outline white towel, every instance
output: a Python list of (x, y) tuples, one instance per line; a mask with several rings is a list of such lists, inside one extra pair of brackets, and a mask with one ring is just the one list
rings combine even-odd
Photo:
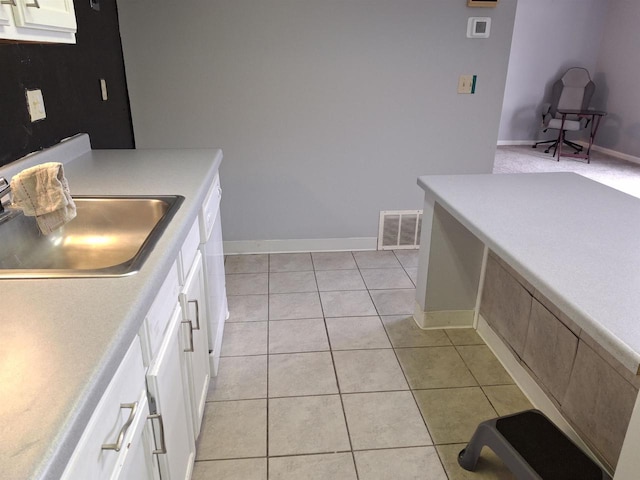
[(76, 217), (76, 207), (71, 196), (67, 180), (64, 175), (62, 163), (49, 162), (26, 169), (14, 176), (10, 184), (13, 196), (13, 205), (23, 210), (25, 216), (35, 216), (41, 232), (47, 235)]

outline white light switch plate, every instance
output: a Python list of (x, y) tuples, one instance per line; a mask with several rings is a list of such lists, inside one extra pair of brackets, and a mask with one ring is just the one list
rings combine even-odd
[(40, 89), (35, 90), (26, 90), (27, 105), (31, 120), (33, 122), (47, 118), (42, 93)]

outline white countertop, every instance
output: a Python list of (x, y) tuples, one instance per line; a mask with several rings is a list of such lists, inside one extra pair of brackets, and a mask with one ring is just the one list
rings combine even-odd
[[(78, 148), (67, 145), (63, 148), (74, 159), (65, 164), (65, 172), (73, 195), (183, 195), (185, 200), (139, 272), (131, 276), (115, 278), (20, 280), (0, 280), (1, 309), (0, 326), (0, 471), (0, 477), (7, 480), (58, 479), (62, 472), (103, 392), (136, 334), (190, 227), (195, 219), (222, 158), (221, 150), (101, 150), (78, 154)], [(46, 152), (26, 159), (30, 164), (56, 160)], [(0, 168), (0, 176), (9, 177), (17, 172), (15, 165)], [(86, 137), (70, 143), (80, 143), (80, 149), (88, 145)]]
[(423, 189), (484, 243), (512, 266), (538, 290), (574, 320), (584, 331), (595, 339), (631, 371), (637, 374), (640, 364), (640, 200), (574, 173), (534, 173), (526, 174), (450, 175), (420, 177), (417, 182)]

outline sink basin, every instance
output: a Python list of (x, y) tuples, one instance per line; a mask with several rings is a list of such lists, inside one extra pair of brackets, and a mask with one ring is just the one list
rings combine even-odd
[(77, 217), (48, 236), (41, 235), (34, 217), (26, 217), (19, 211), (10, 212), (0, 223), (0, 278), (116, 277), (134, 274), (140, 269), (170, 221), (184, 200), (182, 196), (125, 197), (109, 196), (83, 197), (73, 196), (77, 209)]

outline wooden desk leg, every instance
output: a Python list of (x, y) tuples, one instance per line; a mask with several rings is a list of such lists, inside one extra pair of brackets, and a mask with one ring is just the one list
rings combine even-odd
[(557, 160), (559, 163), (560, 159), (562, 146), (564, 142), (564, 125), (566, 117), (566, 114), (562, 114), (562, 119), (561, 126), (558, 138), (557, 153)]

